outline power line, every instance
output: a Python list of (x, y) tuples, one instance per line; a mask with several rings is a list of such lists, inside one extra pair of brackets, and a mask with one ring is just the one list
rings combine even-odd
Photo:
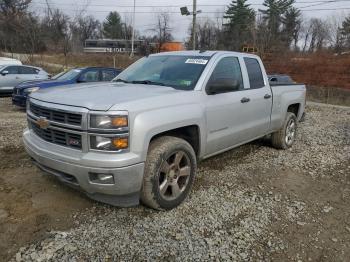
[[(349, 10), (350, 7), (343, 7), (327, 8), (305, 9), (306, 8), (328, 4), (342, 2), (350, 2), (350, 0), (315, 0), (313, 1), (303, 1), (295, 2), (296, 4), (307, 3), (309, 4), (312, 3), (312, 5), (303, 6), (301, 7), (297, 7), (301, 12), (320, 11), (328, 11), (345, 10)], [(97, 6), (113, 8), (118, 7), (133, 7), (130, 5), (116, 5), (110, 4), (112, 5), (102, 4), (88, 4), (80, 7), (86, 8), (85, 12), (86, 11), (91, 11), (91, 10), (86, 9), (91, 6)], [(166, 7), (171, 8), (180, 7), (181, 5), (158, 6), (152, 5), (141, 5), (136, 8), (153, 8)], [(159, 11), (153, 10), (151, 11), (136, 11), (135, 14), (155, 14), (164, 13), (164, 11)], [(228, 5), (210, 4), (204, 4), (198, 6), (217, 7), (222, 7)], [(76, 9), (58, 8), (63, 11), (76, 12), (80, 12), (83, 10)], [(93, 10), (94, 13), (103, 13), (107, 14), (107, 13), (111, 12), (111, 9), (107, 10)], [(122, 11), (118, 10), (118, 13), (125, 14), (130, 14), (134, 11), (128, 10)], [(217, 11), (203, 11), (202, 14), (215, 14)], [(180, 14), (180, 11), (166, 11), (166, 13), (173, 14)], [(72, 4), (58, 3), (59, 4), (54, 3), (53, 6), (68, 5), (72, 6)], [(46, 6), (48, 4), (41, 2), (32, 2), (32, 4), (37, 4), (41, 5), (41, 4)], [(262, 5), (260, 4), (254, 4), (257, 5)]]
[[(310, 5), (299, 7), (299, 9), (302, 9), (310, 7), (322, 5), (334, 3), (338, 2), (340, 1), (333, 0), (329, 0), (327, 1), (323, 1), (323, 2)], [(346, 2), (348, 1), (346, 0), (342, 0)], [(311, 1), (310, 3), (312, 3)]]
[[(318, 0), (316, 1), (296, 1), (295, 4), (315, 4), (317, 3), (322, 4), (333, 3), (342, 2), (346, 2), (350, 1), (350, 0)], [(85, 5), (76, 5), (74, 6), (88, 7), (92, 6), (97, 7), (114, 7), (127, 8), (131, 8), (134, 6), (132, 5), (126, 5), (104, 4), (87, 4)], [(192, 5), (184, 4), (182, 5), (137, 5), (137, 8), (163, 8), (161, 7), (174, 8), (181, 7), (185, 5), (189, 6), (193, 6)], [(229, 5), (221, 4), (197, 4), (197, 6), (208, 7), (226, 7)], [(72, 4), (68, 3), (54, 3), (51, 5), (60, 6), (72, 6)], [(43, 2), (32, 2), (32, 4), (47, 5), (47, 3)], [(252, 3), (251, 6), (261, 6), (264, 4), (256, 4)], [(299, 8), (303, 8), (305, 7), (301, 7)], [(309, 6), (304, 6), (307, 7)]]
[[(339, 8), (335, 8), (313, 9), (308, 9), (300, 10), (301, 12), (310, 11), (327, 11), (342, 10), (346, 10), (350, 9), (350, 7), (343, 7)], [(143, 11), (145, 12), (140, 11), (136, 11), (135, 13), (140, 14), (160, 14), (165, 12), (163, 11)], [(95, 10), (92, 12), (103, 13), (109, 13), (112, 11), (110, 10)], [(60, 8), (60, 10), (65, 11), (78, 12), (82, 10), (68, 9), (64, 9)], [(132, 11), (118, 11), (118, 13), (125, 14), (129, 14), (134, 12)], [(180, 13), (176, 11), (168, 11), (165, 13), (172, 14), (179, 14), (180, 16)], [(206, 11), (201, 12), (203, 13), (210, 14), (214, 14), (214, 12)]]
[(340, 8), (327, 8), (315, 9), (311, 9), (301, 10), (302, 12), (313, 11), (328, 11), (343, 10), (350, 10), (350, 7), (342, 7)]

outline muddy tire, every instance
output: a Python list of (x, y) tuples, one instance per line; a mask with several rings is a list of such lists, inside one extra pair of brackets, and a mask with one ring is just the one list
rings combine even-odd
[(141, 202), (147, 206), (157, 210), (169, 210), (174, 208), (181, 204), (187, 197), (194, 181), (197, 165), (195, 152), (189, 143), (182, 139), (168, 136), (164, 136), (156, 139), (151, 142), (148, 152), (147, 161), (146, 159), (143, 183), (141, 194)]
[(297, 119), (294, 113), (288, 111), (285, 120), (281, 129), (276, 132), (272, 134), (271, 139), (272, 146), (278, 149), (286, 149), (290, 148), (293, 144), (296, 138), (297, 123)]

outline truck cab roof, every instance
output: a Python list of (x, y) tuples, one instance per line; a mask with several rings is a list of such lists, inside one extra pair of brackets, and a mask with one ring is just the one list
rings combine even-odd
[(212, 57), (216, 55), (220, 55), (229, 54), (238, 56), (251, 57), (259, 58), (259, 56), (252, 54), (237, 52), (230, 51), (212, 50), (190, 50), (186, 51), (179, 51), (167, 52), (163, 52), (149, 55), (152, 56), (189, 56), (208, 57)]

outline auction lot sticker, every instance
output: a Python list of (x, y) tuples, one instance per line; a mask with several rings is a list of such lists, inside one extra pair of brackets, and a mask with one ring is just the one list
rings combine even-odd
[(187, 59), (185, 63), (191, 64), (195, 64), (206, 65), (208, 61), (209, 60), (201, 59)]

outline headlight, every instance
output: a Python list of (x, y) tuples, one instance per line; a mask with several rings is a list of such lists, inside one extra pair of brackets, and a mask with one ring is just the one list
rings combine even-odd
[(129, 145), (129, 142), (128, 137), (114, 137), (94, 136), (90, 136), (90, 147), (91, 149), (109, 151), (117, 151), (125, 149), (127, 149)]
[(90, 118), (90, 126), (91, 128), (104, 129), (116, 129), (126, 127), (128, 126), (128, 117), (126, 116), (118, 116), (98, 115), (91, 115)]
[(32, 88), (28, 88), (23, 91), (28, 94), (38, 91), (40, 88), (38, 87), (30, 87)]

